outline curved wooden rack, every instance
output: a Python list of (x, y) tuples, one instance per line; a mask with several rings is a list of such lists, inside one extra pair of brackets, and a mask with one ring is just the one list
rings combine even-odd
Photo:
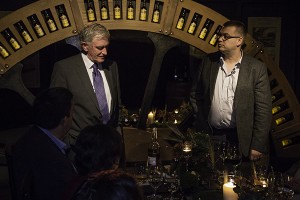
[[(206, 53), (216, 52), (218, 48), (208, 43), (218, 26), (223, 24), (228, 19), (211, 9), (191, 0), (182, 0), (178, 1), (172, 0), (146, 0), (148, 16), (146, 21), (140, 21), (139, 16), (142, 0), (138, 0), (132, 1), (135, 8), (134, 20), (126, 20), (126, 14), (127, 0), (121, 0), (122, 10), (122, 19), (114, 20), (113, 13), (114, 0), (108, 0), (107, 5), (109, 12), (109, 20), (101, 20), (100, 13), (100, 8), (102, 0), (94, 0), (94, 4), (96, 16), (96, 21), (101, 23), (106, 26), (109, 30), (133, 30), (151, 32), (175, 38), (187, 43), (201, 50)], [(0, 19), (0, 32), (8, 28), (12, 33), (20, 44), (21, 48), (15, 51), (0, 33), (0, 45), (6, 49), (10, 54), (7, 58), (0, 57), (0, 75), (6, 73), (9, 69), (28, 56), (51, 44), (75, 35), (84, 25), (89, 23), (87, 17), (86, 8), (86, 4), (84, 0), (41, 0), (24, 7)], [(263, 45), (259, 42), (255, 41), (250, 35), (247, 35), (244, 51), (262, 61), (267, 65), (272, 83), (276, 82), (275, 87), (271, 89), (273, 94), (279, 91), (283, 91), (283, 96), (272, 105), (275, 106), (283, 102), (288, 102), (289, 108), (274, 115), (271, 134), (276, 148), (277, 153), (281, 155), (285, 152), (293, 153), (285, 156), (293, 156), (300, 148), (300, 143), (295, 143), (300, 136), (300, 120), (299, 103), (293, 91), (284, 75), (279, 68), (270, 57), (266, 56), (263, 51)], [(46, 34), (45, 36), (38, 38), (35, 34), (34, 30), (27, 18), (35, 13)], [(26, 44), (21, 37), (14, 25), (19, 21), (22, 21), (33, 38), (33, 42)], [(50, 33), (42, 14), (42, 10), (50, 9), (58, 30)], [(70, 22), (70, 26), (64, 28), (60, 23), (56, 8), (59, 5), (63, 5)], [(207, 19), (213, 20), (213, 24), (205, 40), (197, 38), (204, 24)], [(195, 13), (202, 16), (198, 23), (195, 34), (189, 34), (187, 31)], [(161, 14), (159, 23), (154, 23), (151, 21), (154, 8), (155, 2), (159, 2)], [(185, 25), (181, 31), (175, 27), (182, 9), (186, 9)], [(288, 113), (293, 113), (293, 119), (281, 125), (277, 125), (274, 121)]]

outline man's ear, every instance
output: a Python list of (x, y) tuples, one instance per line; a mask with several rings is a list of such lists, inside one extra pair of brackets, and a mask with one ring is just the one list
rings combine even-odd
[(88, 44), (86, 42), (82, 42), (81, 44), (83, 51), (87, 52), (88, 50)]

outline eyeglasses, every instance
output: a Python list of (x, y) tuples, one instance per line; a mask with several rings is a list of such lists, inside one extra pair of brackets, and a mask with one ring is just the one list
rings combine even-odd
[(225, 33), (219, 33), (218, 36), (218, 38), (224, 39), (222, 40), (225, 41), (232, 38), (241, 38), (241, 36), (230, 36), (229, 34)]

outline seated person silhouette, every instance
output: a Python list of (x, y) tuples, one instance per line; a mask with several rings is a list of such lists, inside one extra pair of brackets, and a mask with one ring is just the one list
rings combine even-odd
[(122, 154), (122, 136), (117, 132), (115, 128), (102, 124), (98, 124), (96, 125), (88, 126), (83, 129), (80, 133), (77, 139), (75, 144), (72, 148), (75, 153), (74, 163), (78, 171), (78, 175), (75, 181), (71, 183), (69, 188), (65, 192), (62, 199), (71, 199), (72, 194), (76, 193), (81, 184), (91, 177), (103, 170), (117, 169), (119, 165), (120, 158)]
[(121, 171), (113, 170), (105, 170), (94, 174), (94, 176), (89, 178), (81, 187), (77, 193), (71, 200), (87, 200), (85, 199), (94, 200), (143, 200), (143, 195), (142, 191), (140, 187), (133, 176)]
[(59, 199), (61, 196), (64, 189), (75, 177), (77, 173), (72, 163), (68, 158), (65, 151), (66, 145), (63, 140), (69, 129), (72, 121), (73, 106), (73, 94), (66, 88), (56, 88), (48, 89), (39, 94), (34, 101), (33, 109), (34, 113), (34, 126), (18, 140), (12, 148), (13, 162), (12, 161), (15, 178), (16, 189), (18, 194), (18, 199), (24, 199), (25, 195), (27, 199), (44, 200), (50, 200)]

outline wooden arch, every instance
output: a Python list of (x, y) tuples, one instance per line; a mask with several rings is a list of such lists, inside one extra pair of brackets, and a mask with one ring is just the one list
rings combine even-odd
[[(0, 34), (0, 75), (4, 76), (7, 71), (28, 56), (51, 44), (75, 35), (85, 24), (89, 23), (86, 10), (87, 5), (85, 0), (40, 0), (17, 10), (6, 16), (0, 19), (0, 33), (8, 28), (20, 45), (19, 49), (15, 50), (2, 34)], [(134, 30), (150, 32), (167, 36), (178, 39), (195, 47), (206, 53), (217, 51), (217, 48), (209, 43), (209, 42), (218, 26), (223, 24), (228, 19), (211, 9), (192, 0), (146, 0), (147, 12), (147, 17), (146, 21), (140, 21), (139, 16), (143, 0), (132, 0), (135, 10), (134, 19), (130, 20), (126, 19), (126, 9), (128, 4), (128, 0), (120, 0), (121, 4), (122, 18), (115, 21), (113, 14), (114, 0), (109, 0), (105, 1), (109, 11), (109, 20), (101, 20), (100, 11), (102, 0), (93, 0), (96, 17), (96, 21), (101, 23), (106, 26), (109, 30)], [(273, 95), (279, 92), (283, 92), (279, 100), (273, 101), (273, 107), (277, 106), (283, 103), (288, 103), (288, 108), (275, 114), (274, 113), (271, 133), (277, 154), (283, 156), (295, 156), (299, 152), (300, 146), (299, 140), (300, 136), (300, 112), (299, 103), (293, 91), (284, 75), (271, 58), (264, 53), (263, 46), (260, 42), (256, 41), (248, 34), (244, 51), (262, 61), (267, 65), (269, 72), (269, 77)], [(21, 20), (32, 37), (33, 41), (27, 44), (22, 38), (15, 26)], [(34, 15), (36, 16), (45, 33), (43, 37), (38, 37), (35, 33), (28, 18), (28, 17)], [(43, 13), (44, 9), (50, 11), (58, 29), (52, 33), (47, 27)], [(207, 36), (204, 40), (199, 38), (198, 36), (207, 19), (210, 19), (213, 23)], [(62, 6), (69, 21), (69, 26), (65, 27), (60, 23), (60, 19), (58, 15), (58, 6)], [(202, 17), (197, 21), (197, 26), (194, 34), (188, 33), (188, 28), (196, 12)], [(160, 11), (160, 19), (158, 23), (151, 22), (155, 3), (158, 3)], [(184, 27), (180, 30), (176, 28), (177, 22), (183, 9), (187, 10), (186, 11)], [(294, 118), (280, 125), (276, 125), (276, 120), (290, 113)], [(3, 47), (9, 55), (3, 57)]]

